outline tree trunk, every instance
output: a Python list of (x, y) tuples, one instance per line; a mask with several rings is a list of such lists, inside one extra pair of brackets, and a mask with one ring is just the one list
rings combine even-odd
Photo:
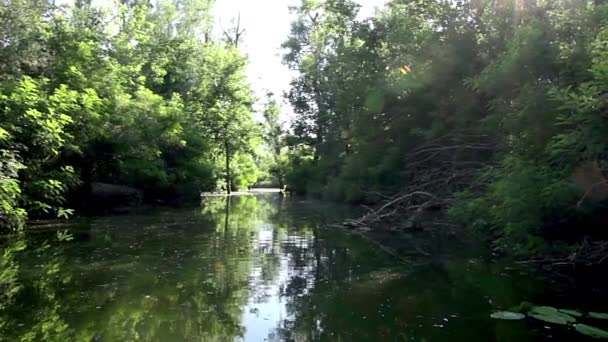
[(225, 153), (226, 161), (225, 159), (226, 167), (226, 184), (227, 194), (230, 195), (231, 193), (231, 184), (230, 165), (230, 159), (228, 142), (226, 140), (225, 142)]
[(227, 197), (226, 199), (225, 212), (224, 231), (225, 237), (229, 236), (228, 235), (227, 233), (229, 229), (229, 219), (231, 204), (231, 197)]

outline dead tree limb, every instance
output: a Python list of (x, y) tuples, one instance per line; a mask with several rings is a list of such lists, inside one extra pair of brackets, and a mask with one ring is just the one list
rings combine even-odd
[(376, 224), (396, 224), (404, 218), (415, 218), (422, 212), (430, 208), (444, 208), (454, 203), (458, 192), (483, 188), (491, 178), (488, 175), (491, 157), (499, 149), (497, 145), (489, 136), (460, 131), (447, 134), (420, 144), (409, 151), (403, 158), (405, 166), (402, 172), (402, 179), (406, 185), (397, 191), (389, 192), (370, 191), (365, 193), (381, 201), (378, 208), (365, 207), (368, 212), (357, 220), (349, 220), (348, 225), (358, 227), (369, 227)]

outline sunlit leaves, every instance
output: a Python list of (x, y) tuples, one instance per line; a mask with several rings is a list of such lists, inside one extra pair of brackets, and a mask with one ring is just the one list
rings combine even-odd
[[(207, 41), (210, 30), (210, 2), (206, 0), (166, 0), (152, 7), (143, 2), (111, 4), (103, 10), (85, 2), (59, 8), (49, 6), (44, 2), (14, 2), (0, 12), (4, 21), (0, 27), (0, 34), (6, 43), (0, 70), (8, 74), (1, 76), (0, 91), (3, 209), (3, 221), (12, 213), (22, 214), (17, 205), (24, 205), (33, 213), (46, 213), (63, 217), (70, 215), (72, 210), (64, 208), (66, 191), (84, 185), (77, 179), (83, 175), (88, 183), (99, 179), (152, 189), (155, 194), (178, 191), (194, 194), (203, 189), (210, 189), (223, 168), (219, 161), (226, 140), (236, 153), (249, 153), (258, 133), (251, 117), (252, 96), (244, 75), (245, 59), (235, 49)], [(246, 161), (240, 173), (250, 182), (256, 173)], [(18, 23), (27, 19), (28, 25), (11, 32), (10, 22)], [(218, 128), (231, 131), (220, 141)], [(230, 105), (217, 110), (220, 99)], [(4, 58), (22, 63), (4, 64)]]

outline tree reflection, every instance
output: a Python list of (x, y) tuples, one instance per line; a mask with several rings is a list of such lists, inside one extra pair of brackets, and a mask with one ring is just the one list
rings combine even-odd
[[(59, 297), (62, 288), (71, 282), (71, 276), (62, 273), (62, 266), (65, 262), (62, 253), (62, 244), (58, 241), (54, 241), (55, 248), (51, 248), (49, 243), (45, 242), (34, 248), (32, 242), (22, 236), (7, 241), (2, 247), (2, 254), (0, 258), (0, 341), (64, 341), (69, 339), (73, 332), (62, 316), (62, 304)], [(44, 255), (36, 264), (30, 264), (31, 254)]]
[(252, 272), (252, 256), (260, 251), (254, 246), (257, 223), (268, 211), (254, 196), (233, 198), (220, 198), (204, 203), (202, 214), (184, 214), (158, 213), (152, 221), (148, 215), (126, 219), (100, 219), (98, 223), (93, 222), (92, 241), (85, 244), (74, 243), (64, 249), (44, 247), (34, 250), (21, 241), (4, 246), (0, 283), (1, 288), (0, 307), (2, 311), (1, 340), (62, 341), (74, 340), (91, 341), (165, 341), (182, 340), (231, 341), (243, 335), (244, 329), (241, 324), (243, 309), (249, 296), (249, 279)]
[(475, 330), (467, 329), (465, 320), (454, 319), (451, 314), (475, 316), (481, 311), (486, 319), (490, 308), (487, 297), (506, 307), (521, 300), (522, 294), (494, 270), (480, 267), (463, 257), (436, 261), (423, 268), (396, 267), (395, 260), (356, 236), (326, 228), (330, 222), (340, 221), (351, 212), (325, 203), (308, 202), (294, 198), (286, 200), (275, 194), (266, 196), (207, 197), (199, 208), (179, 210), (160, 210), (125, 216), (99, 218), (91, 221), (87, 239), (60, 244), (54, 237), (15, 240), (4, 245), (0, 268), (0, 341), (210, 341), (259, 340), (284, 341), (420, 340), (423, 336), (429, 340), (493, 340), (497, 336), (526, 340), (527, 329), (515, 329), (508, 334), (485, 321)]
[[(204, 202), (200, 215), (196, 216), (197, 225), (192, 226), (205, 232), (199, 239), (191, 235), (171, 234), (172, 241), (164, 241), (171, 246), (166, 249), (161, 263), (151, 258), (144, 263), (134, 266), (136, 272), (126, 277), (126, 283), (114, 282), (109, 279), (110, 286), (120, 290), (116, 300), (104, 306), (102, 313), (95, 312), (91, 318), (85, 320), (88, 324), (82, 337), (86, 339), (93, 337), (97, 334), (110, 341), (138, 340), (151, 341), (193, 340), (214, 341), (231, 341), (243, 335), (244, 329), (241, 325), (242, 310), (249, 296), (248, 278), (251, 271), (251, 234), (255, 233), (255, 224), (259, 219), (258, 200), (254, 197), (223, 197), (208, 199)], [(150, 251), (145, 248), (154, 245), (156, 241), (147, 241), (143, 249), (144, 255)], [(123, 278), (115, 274), (114, 278)], [(98, 323), (105, 321), (107, 325)]]

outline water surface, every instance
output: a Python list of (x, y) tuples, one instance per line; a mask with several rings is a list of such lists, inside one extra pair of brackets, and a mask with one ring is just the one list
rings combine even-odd
[(320, 202), (283, 197), (278, 194), (207, 198), (202, 207), (186, 209), (152, 209), (135, 214), (80, 220), (70, 226), (76, 240), (47, 248), (39, 248), (52, 237), (39, 234), (29, 240), (28, 252), (14, 260), (25, 280), (18, 298), (5, 306), (3, 328), (6, 340), (109, 341), (483, 341), (583, 340), (569, 328), (550, 326), (529, 320), (510, 322), (491, 320), (488, 315), (494, 310), (507, 308), (525, 301), (547, 304), (575, 301), (553, 290), (555, 283), (485, 259), (482, 252), (458, 242), (449, 236), (432, 240), (433, 256), (396, 258), (359, 236), (330, 226), (357, 214), (353, 208)]

